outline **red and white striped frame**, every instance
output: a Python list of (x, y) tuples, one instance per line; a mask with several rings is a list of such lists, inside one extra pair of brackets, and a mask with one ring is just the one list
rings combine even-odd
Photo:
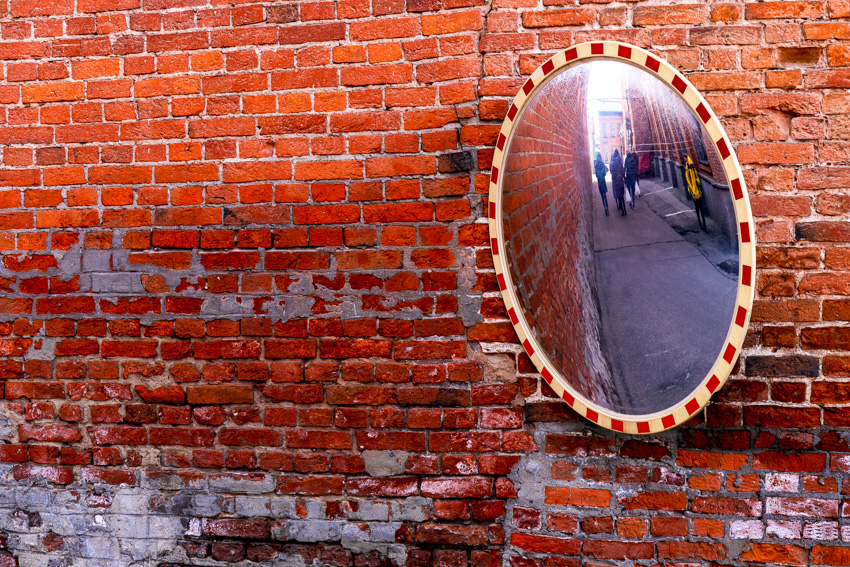
[[(755, 277), (755, 237), (753, 220), (743, 176), (732, 146), (718, 119), (702, 96), (685, 77), (662, 59), (638, 47), (616, 42), (603, 41), (579, 44), (557, 53), (535, 70), (514, 98), (497, 140), (491, 171), (489, 195), (489, 228), (494, 264), (501, 292), (513, 325), (521, 343), (538, 370), (553, 390), (581, 415), (600, 426), (616, 431), (635, 434), (657, 433), (684, 423), (701, 410), (729, 376), (743, 344), (752, 309)], [(554, 367), (530, 331), (526, 319), (518, 315), (522, 310), (514, 289), (502, 252), (505, 248), (502, 226), (502, 180), (500, 176), (506, 152), (518, 117), (529, 98), (558, 70), (584, 62), (601, 59), (624, 62), (645, 70), (669, 86), (683, 100), (699, 119), (714, 142), (722, 161), (725, 173), (729, 180), (738, 227), (739, 261), (739, 278), (736, 307), (723, 347), (710, 371), (698, 386), (685, 398), (670, 408), (652, 414), (636, 416), (617, 413), (599, 406), (577, 393)]]

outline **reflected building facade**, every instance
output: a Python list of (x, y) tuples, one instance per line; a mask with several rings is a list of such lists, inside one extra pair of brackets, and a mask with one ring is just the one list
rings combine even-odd
[(719, 226), (733, 246), (737, 247), (737, 229), (733, 204), (729, 196), (729, 187), (720, 158), (714, 150), (709, 151), (714, 145), (707, 132), (701, 125), (698, 119), (668, 87), (638, 69), (631, 68), (623, 74), (626, 119), (630, 124), (630, 133), (635, 151), (642, 157), (642, 175), (648, 173), (670, 185), (688, 199), (685, 172), (686, 157), (690, 156), (700, 177), (708, 216)]
[(614, 104), (602, 105), (596, 112), (596, 117), (592, 116), (590, 121), (591, 135), (595, 148), (600, 154), (605, 163), (609, 164), (614, 151), (618, 149), (622, 156), (624, 150), (623, 129), (623, 119), (622, 104), (618, 101)]

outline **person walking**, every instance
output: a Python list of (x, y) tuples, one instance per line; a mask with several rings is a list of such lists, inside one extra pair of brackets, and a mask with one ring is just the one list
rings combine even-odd
[(629, 152), (626, 157), (624, 162), (625, 176), (625, 184), (631, 198), (631, 209), (636, 209), (635, 198), (635, 186), (638, 175), (638, 160), (637, 155), (633, 152)]
[(608, 170), (602, 159), (600, 152), (597, 152), (595, 161), (594, 162), (594, 167), (597, 180), (597, 185), (604, 207), (606, 216), (609, 216), (607, 193), (606, 175)]
[(618, 208), (621, 212), (622, 217), (627, 215), (624, 197), (625, 191), (624, 168), (623, 163), (618, 150), (615, 150), (611, 159), (610, 167), (614, 197)]
[(699, 225), (703, 231), (707, 231), (705, 216), (705, 206), (703, 193), (701, 189), (701, 181), (698, 173), (690, 157), (686, 156), (685, 174), (688, 188), (688, 192), (694, 203), (695, 211)]

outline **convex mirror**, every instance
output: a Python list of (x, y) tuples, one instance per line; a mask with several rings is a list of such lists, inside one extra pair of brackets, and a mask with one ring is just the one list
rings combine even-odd
[(755, 255), (753, 225), (743, 175), (726, 134), (705, 100), (682, 75), (661, 59), (637, 47), (614, 42), (580, 44), (556, 54), (533, 73), (512, 102), (499, 135), (491, 174), (489, 213), (491, 243), (498, 280), (511, 320), (528, 355), (550, 387), (580, 414), (605, 428), (632, 433), (653, 433), (684, 423), (699, 411), (728, 378), (744, 339), (752, 305)]

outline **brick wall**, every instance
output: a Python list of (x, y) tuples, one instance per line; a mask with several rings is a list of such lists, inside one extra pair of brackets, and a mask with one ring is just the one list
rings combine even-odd
[[(848, 144), (850, 4), (843, 0), (709, 3), (590, 2), (564, 6), (556, 0), (351, 0), (273, 3), (176, 0), (7, 0), (0, 2), (0, 150), (2, 418), (0, 422), (0, 560), (5, 565), (90, 564), (129, 565), (246, 564), (557, 566), (599, 562), (845, 564), (850, 561), (844, 500), (850, 488), (848, 333)], [(733, 140), (748, 178), (758, 229), (760, 269), (752, 327), (738, 372), (701, 416), (680, 430), (641, 439), (610, 434), (579, 420), (539, 379), (516, 343), (492, 274), (484, 215), (492, 145), (509, 101), (529, 73), (554, 51), (582, 41), (608, 38), (648, 47), (683, 71), (705, 94)]]

